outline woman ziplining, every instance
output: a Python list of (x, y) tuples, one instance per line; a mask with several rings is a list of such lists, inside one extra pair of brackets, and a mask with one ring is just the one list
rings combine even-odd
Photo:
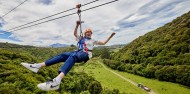
[[(73, 66), (74, 66), (75, 62), (87, 62), (92, 56), (92, 52), (94, 45), (105, 45), (115, 34), (116, 33), (112, 33), (105, 41), (97, 41), (91, 38), (93, 30), (89, 28), (85, 30), (83, 34), (82, 35), (81, 23), (81, 19), (80, 10), (78, 10), (79, 16), (79, 21), (76, 22), (76, 26), (74, 30), (74, 37), (75, 35), (77, 42), (78, 40), (78, 49), (77, 51), (69, 52), (65, 52), (54, 57), (44, 62), (40, 63), (33, 64), (25, 63), (21, 63), (23, 66), (32, 71), (36, 73), (38, 72), (40, 68), (47, 66), (48, 66), (61, 62), (65, 62), (64, 65), (62, 65), (58, 72), (59, 74), (59, 75), (50, 81), (49, 81), (42, 83), (38, 84), (37, 87), (44, 91), (55, 90), (59, 89), (60, 84), (62, 79), (63, 79)], [(80, 37), (77, 32), (80, 25)], [(81, 7), (77, 6), (78, 9)], [(84, 33), (84, 37), (83, 35)]]
[(51, 81), (48, 81), (44, 83), (41, 83), (36, 86), (42, 90), (47, 91), (51, 90), (55, 90), (59, 89), (59, 88), (61, 81), (64, 77), (70, 70), (73, 66), (74, 66), (75, 62), (87, 62), (92, 56), (92, 52), (94, 45), (105, 45), (115, 34), (116, 33), (112, 33), (109, 38), (108, 38), (104, 41), (96, 41), (91, 38), (92, 34), (92, 29), (89, 29), (89, 28), (84, 31), (84, 36), (78, 36), (77, 31), (78, 28), (81, 23), (79, 22), (81, 21), (77, 21), (77, 23), (74, 32), (74, 36), (75, 36), (77, 40), (79, 45), (78, 46), (78, 50), (73, 52), (65, 52), (54, 57), (44, 62), (36, 64), (21, 63), (23, 66), (32, 71), (36, 73), (37, 73), (39, 69), (43, 67), (48, 66), (61, 62), (65, 62), (63, 66), (62, 65), (58, 72), (60, 74)]

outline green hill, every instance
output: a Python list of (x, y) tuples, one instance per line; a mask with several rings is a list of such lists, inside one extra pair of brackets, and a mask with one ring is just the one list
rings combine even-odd
[(190, 12), (189, 12), (177, 18), (171, 22), (155, 30), (148, 33), (143, 36), (141, 36), (133, 41), (129, 44), (120, 50), (112, 56), (111, 60), (104, 60), (104, 63), (111, 67), (111, 68), (119, 70), (124, 71), (142, 76), (150, 78), (157, 78), (157, 79), (166, 81), (175, 82), (188, 86), (190, 86)]
[(114, 92), (116, 91), (106, 89), (106, 90), (103, 89), (100, 83), (92, 77), (87, 75), (86, 73), (78, 73), (71, 70), (61, 83), (60, 90), (56, 91), (50, 91), (46, 92), (41, 90), (37, 88), (37, 84), (44, 82), (48, 79), (52, 79), (58, 75), (58, 71), (60, 67), (63, 63), (62, 63), (47, 67), (41, 69), (37, 74), (32, 72), (20, 65), (21, 62), (41, 62), (56, 55), (66, 51), (73, 51), (75, 48), (70, 47), (66, 48), (43, 48), (39, 47), (25, 46), (13, 44), (5, 43), (0, 43), (0, 78), (0, 93), (3, 94), (64, 94), (62, 93), (71, 94), (98, 94), (102, 92), (106, 94), (106, 92)]

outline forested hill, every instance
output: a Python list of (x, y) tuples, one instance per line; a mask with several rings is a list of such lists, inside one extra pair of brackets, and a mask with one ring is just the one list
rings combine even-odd
[(113, 62), (111, 61), (105, 61), (106, 64), (112, 68), (120, 70), (125, 71), (139, 75), (151, 78), (156, 78), (160, 80), (162, 80), (181, 83), (181, 84), (185, 85), (190, 86), (190, 12), (189, 12), (177, 18), (171, 22), (155, 30), (148, 33), (143, 36), (141, 36), (130, 43), (112, 56), (112, 60), (116, 61), (112, 63), (106, 63), (109, 62)]
[[(50, 66), (40, 69), (38, 73), (36, 74), (25, 68), (19, 63), (23, 62), (34, 63), (42, 62), (54, 56), (63, 52), (72, 51), (76, 50), (76, 48), (74, 47), (60, 48), (47, 48), (41, 47), (25, 46), (14, 44), (4, 43), (0, 43), (0, 88), (0, 94), (101, 94), (116, 94), (120, 91), (117, 90), (113, 90), (105, 89), (101, 86), (101, 83), (96, 80), (92, 77), (83, 72), (74, 72), (74, 70), (71, 70), (61, 83), (60, 88), (60, 90), (56, 91), (50, 91), (46, 92), (41, 90), (37, 88), (37, 84), (44, 82), (49, 79), (52, 79), (58, 75), (58, 71), (60, 67), (63, 63), (56, 64), (52, 66)], [(113, 93), (116, 92), (117, 91), (117, 93)]]
[(126, 46), (117, 53), (114, 55), (114, 59), (122, 61), (126, 63), (138, 63), (136, 64), (142, 63), (146, 63), (146, 64), (150, 63), (156, 65), (172, 65), (179, 64), (177, 65), (186, 64), (190, 64), (190, 17), (190, 12), (186, 14), (185, 14), (169, 23), (163, 26), (136, 39), (128, 45)]

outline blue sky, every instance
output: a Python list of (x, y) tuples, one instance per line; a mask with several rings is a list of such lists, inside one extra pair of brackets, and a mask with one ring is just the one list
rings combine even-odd
[[(190, 11), (190, 0), (119, 0), (118, 2), (108, 5), (104, 6), (88, 11), (82, 13), (82, 19), (86, 22), (82, 25), (83, 29), (88, 28), (92, 28), (94, 33), (93, 34), (93, 38), (96, 40), (102, 41), (106, 39), (112, 32), (116, 32), (116, 35), (109, 41), (107, 45), (120, 44), (125, 44), (130, 42), (136, 38), (145, 34), (157, 28), (162, 26), (167, 23), (170, 22), (177, 17), (181, 15)], [(78, 19), (77, 15), (71, 16), (50, 22), (33, 27), (17, 31), (6, 31), (6, 30), (47, 16), (75, 7), (75, 5), (79, 3), (84, 4), (94, 0), (30, 0), (8, 15), (4, 17), (4, 21), (0, 18), (0, 42), (8, 42), (26, 45), (45, 46), (57, 43), (66, 44), (77, 44), (73, 35), (73, 31), (75, 27), (75, 23)], [(0, 16), (1, 16), (20, 3), (24, 0), (0, 0)], [(84, 9), (89, 8), (94, 6), (100, 4), (111, 1), (112, 0), (99, 0), (99, 1), (90, 5), (81, 8)], [(57, 17), (62, 16), (68, 14), (62, 14), (55, 16)], [(67, 13), (77, 12), (77, 10), (72, 11)]]

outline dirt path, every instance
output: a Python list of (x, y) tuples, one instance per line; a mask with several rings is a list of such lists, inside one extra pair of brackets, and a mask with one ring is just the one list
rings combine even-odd
[[(97, 62), (102, 65), (104, 69), (105, 69), (111, 72), (121, 78), (127, 81), (136, 86), (138, 86), (136, 85), (138, 84), (133, 81), (127, 78), (126, 78), (123, 76), (109, 69), (103, 64), (99, 61)], [(156, 94), (152, 89), (149, 93), (148, 91), (147, 93), (152, 94)]]

